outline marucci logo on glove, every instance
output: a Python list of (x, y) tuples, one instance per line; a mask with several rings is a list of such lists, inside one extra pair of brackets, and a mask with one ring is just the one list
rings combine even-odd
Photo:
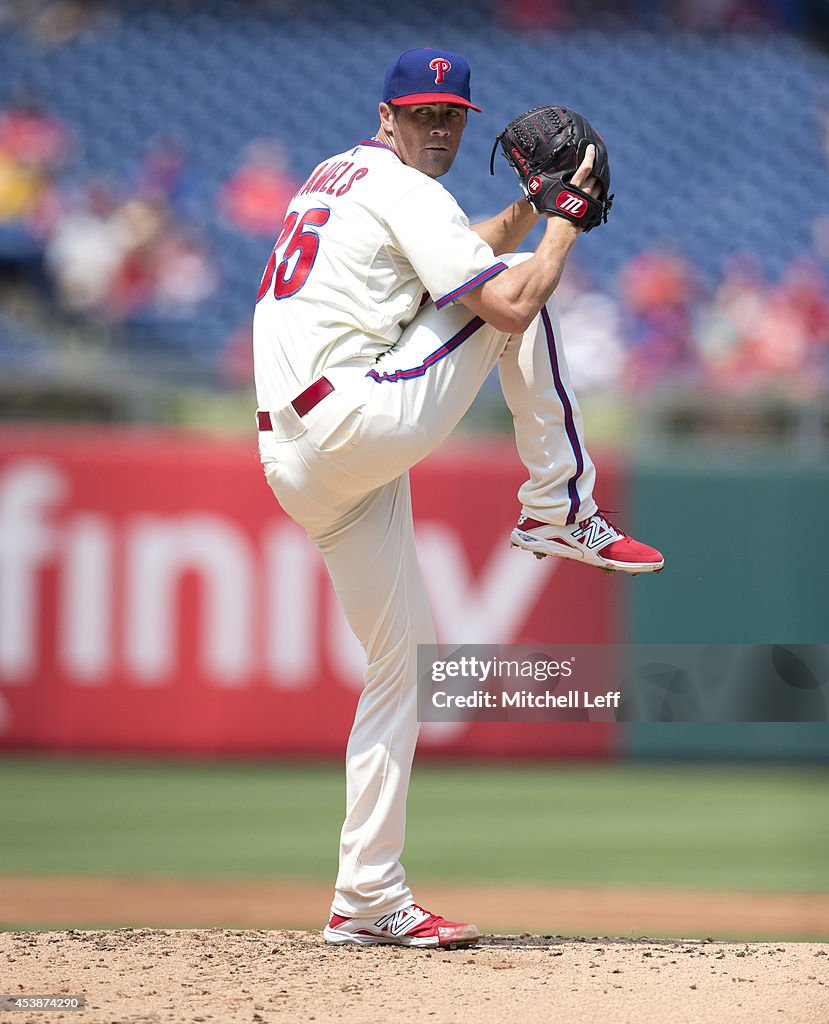
[(527, 181), (527, 190), (531, 195), (535, 195), (539, 191), (542, 186), (543, 182), (541, 178), (534, 176)]
[(557, 208), (575, 217), (582, 217), (587, 209), (587, 201), (569, 192), (563, 191), (557, 197), (555, 203)]

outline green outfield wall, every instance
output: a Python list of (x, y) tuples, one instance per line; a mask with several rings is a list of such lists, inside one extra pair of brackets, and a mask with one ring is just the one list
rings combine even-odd
[[(631, 474), (632, 521), (639, 535), (665, 552), (667, 569), (655, 580), (626, 580), (627, 635), (630, 643), (748, 644), (824, 644), (829, 642), (829, 549), (825, 540), (829, 517), (829, 466), (776, 459), (686, 456), (677, 454), (639, 462)], [(748, 758), (829, 759), (829, 726), (821, 723), (772, 723), (758, 722), (701, 724), (679, 723), (631, 723), (625, 732), (628, 756)]]

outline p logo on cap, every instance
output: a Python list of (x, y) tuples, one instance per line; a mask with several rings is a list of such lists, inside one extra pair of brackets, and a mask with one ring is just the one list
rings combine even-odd
[(436, 72), (435, 80), (435, 84), (439, 85), (443, 83), (445, 73), (451, 70), (452, 64), (445, 58), (435, 58), (429, 62), (429, 67)]
[(472, 103), (470, 97), (470, 69), (467, 61), (461, 56), (432, 48), (407, 50), (387, 68), (383, 90), (383, 102), (395, 105), (413, 105), (433, 103), (447, 103), (464, 106), (479, 112), (480, 108)]

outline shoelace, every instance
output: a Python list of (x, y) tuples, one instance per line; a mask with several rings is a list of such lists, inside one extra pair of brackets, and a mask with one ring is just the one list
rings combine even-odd
[(590, 519), (594, 518), (597, 516), (601, 518), (606, 524), (624, 539), (631, 539), (629, 535), (620, 530), (610, 518), (611, 515), (619, 514), (619, 510), (614, 510), (610, 511), (599, 508)]
[(437, 918), (438, 916), (429, 911), (422, 907), (416, 904), (412, 904), (413, 908), (420, 911), (428, 916), (428, 918)]

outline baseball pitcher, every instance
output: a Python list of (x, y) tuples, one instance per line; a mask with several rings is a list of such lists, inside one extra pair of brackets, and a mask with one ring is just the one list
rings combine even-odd
[[(454, 162), (471, 109), (469, 65), (462, 57), (437, 48), (405, 51), (386, 71), (377, 133), (316, 165), (292, 200), (261, 281), (253, 323), (260, 454), (267, 480), (283, 509), (304, 528), (321, 553), (349, 624), (364, 648), (368, 667), (346, 753), (347, 804), (334, 897), (324, 936), (331, 943), (453, 947), (473, 944), (480, 936), (474, 925), (448, 921), (417, 906), (401, 865), (407, 792), (417, 735), (416, 646), (437, 642), (415, 552), (408, 470), (443, 441), (461, 419), (493, 367), (497, 366), (527, 478), (518, 493), (521, 510), (510, 541), (539, 557), (553, 555), (628, 574), (661, 570), (661, 554), (618, 530), (598, 509), (594, 497), (595, 470), (584, 443), (581, 413), (569, 379), (553, 293), (578, 235), (605, 222), (611, 203), (606, 145), (583, 117), (562, 107), (539, 108), (512, 122), (498, 139), (525, 195), (491, 220), (473, 226), (439, 180)], [(547, 220), (536, 253), (515, 253), (540, 216)]]

